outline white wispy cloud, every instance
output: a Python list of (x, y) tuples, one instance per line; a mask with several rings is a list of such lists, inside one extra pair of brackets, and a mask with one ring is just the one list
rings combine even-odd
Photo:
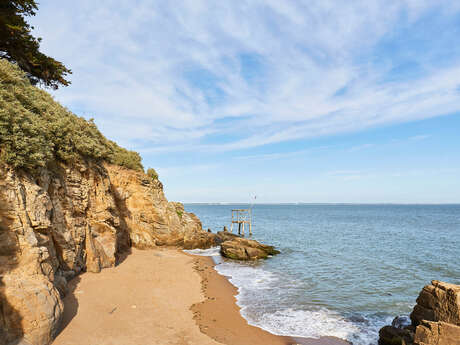
[(410, 63), (421, 67), (415, 75), (390, 79), (393, 70), (401, 63), (389, 48), (377, 54), (373, 51), (385, 40), (390, 40), (401, 25), (408, 30), (423, 18), (434, 13), (447, 20), (460, 10), (459, 2), (451, 1), (384, 0), (347, 2), (328, 0), (315, 0), (305, 3), (290, 1), (214, 1), (194, 0), (179, 2), (141, 1), (90, 1), (66, 2), (56, 8), (55, 2), (43, 0), (38, 16), (32, 20), (44, 40), (42, 46), (46, 52), (65, 62), (74, 71), (72, 87), (60, 89), (55, 96), (74, 111), (94, 117), (107, 135), (143, 152), (157, 152), (181, 150), (230, 151), (293, 140), (357, 131), (372, 127), (417, 120), (460, 111), (459, 75), (460, 71), (460, 56), (454, 56), (446, 63), (438, 64), (429, 51), (422, 54), (406, 52)]
[(244, 155), (235, 157), (236, 160), (276, 160), (294, 158), (298, 158), (310, 153), (316, 152), (327, 149), (331, 148), (331, 146), (319, 146), (303, 150), (299, 150), (287, 152), (279, 152), (260, 154), (248, 155)]
[(418, 135), (410, 137), (409, 140), (414, 141), (419, 141), (427, 139), (431, 137), (431, 135), (427, 134), (420, 134), (422, 135)]
[(375, 144), (366, 143), (366, 144), (359, 145), (351, 147), (348, 151), (351, 152), (359, 151), (374, 147), (375, 147)]

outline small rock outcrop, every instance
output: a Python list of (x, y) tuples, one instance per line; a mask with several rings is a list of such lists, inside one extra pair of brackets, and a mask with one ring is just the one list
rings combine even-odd
[(414, 345), (460, 345), (460, 327), (449, 323), (441, 322), (437, 322), (427, 321), (423, 320), (417, 328), (414, 339)]
[(251, 260), (264, 259), (271, 255), (275, 255), (281, 253), (273, 247), (268, 245), (262, 244), (256, 241), (240, 237), (227, 232), (219, 232), (217, 235), (219, 241), (221, 241), (221, 254), (225, 257), (232, 259), (239, 260)]
[(407, 327), (411, 325), (411, 321), (409, 317), (405, 316), (398, 316), (394, 318), (391, 325), (392, 326), (396, 328), (402, 329)]
[(460, 326), (460, 286), (446, 283), (434, 280), (431, 285), (428, 285), (423, 288), (417, 299), (417, 303), (410, 316), (413, 325), (418, 326), (422, 320), (433, 321), (441, 321)]
[(446, 283), (434, 280), (431, 284), (424, 287), (419, 295), (417, 299), (417, 303), (410, 316), (411, 324), (403, 327), (402, 329), (392, 326), (385, 326), (380, 331), (379, 345), (398, 345), (402, 344), (407, 345), (411, 344), (418, 345), (460, 345), (460, 286)]
[(395, 345), (402, 344), (406, 345), (413, 344), (413, 340), (414, 334), (410, 329), (400, 328), (392, 326), (384, 326), (379, 332), (379, 345)]

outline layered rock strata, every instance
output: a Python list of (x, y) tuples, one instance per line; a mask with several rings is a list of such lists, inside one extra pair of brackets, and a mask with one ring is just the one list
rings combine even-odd
[(194, 214), (185, 212), (183, 204), (176, 202), (168, 202), (164, 196), (162, 183), (157, 179), (153, 180), (143, 173), (130, 170), (115, 165), (106, 165), (113, 189), (113, 194), (121, 217), (125, 223), (125, 226), (128, 230), (132, 246), (142, 249), (165, 245), (178, 246), (188, 249), (199, 248), (204, 249), (215, 245), (214, 237), (203, 231), (201, 222)]
[(449, 323), (441, 322), (437, 322), (427, 321), (423, 320), (417, 328), (414, 338), (414, 345), (456, 345), (460, 344), (460, 327)]
[(407, 345), (411, 344), (420, 345), (460, 345), (460, 286), (446, 283), (434, 280), (431, 284), (424, 287), (419, 295), (417, 299), (417, 303), (410, 316), (411, 324), (400, 329), (396, 327), (388, 326), (381, 329), (380, 334), (379, 345), (394, 345), (403, 344)]
[(62, 298), (66, 293), (68, 281), (81, 272), (97, 272), (106, 267), (112, 267), (120, 260), (121, 254), (132, 246), (140, 248), (150, 248), (162, 245), (172, 245), (190, 248), (207, 248), (215, 244), (214, 238), (202, 230), (198, 217), (184, 211), (183, 205), (166, 201), (161, 182), (142, 173), (116, 166), (98, 164), (90, 162), (80, 162), (72, 165), (57, 164), (51, 169), (42, 169), (34, 175), (0, 166), (0, 344), (16, 343), (20, 339), (34, 345), (49, 344), (57, 333), (63, 309)]

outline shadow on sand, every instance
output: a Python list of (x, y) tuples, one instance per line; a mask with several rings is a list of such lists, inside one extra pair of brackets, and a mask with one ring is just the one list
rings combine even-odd
[(61, 324), (57, 333), (56, 337), (62, 332), (76, 315), (78, 310), (78, 301), (75, 295), (75, 292), (81, 280), (80, 276), (77, 276), (71, 280), (68, 284), (68, 291), (66, 295), (63, 299), (64, 309), (61, 320)]
[[(128, 225), (125, 220), (126, 218), (131, 216), (130, 212), (127, 207), (123, 198), (119, 194), (114, 186), (112, 184), (111, 191), (114, 196), (117, 209), (119, 215), (120, 223), (117, 229), (116, 240), (116, 246), (117, 250), (115, 254), (116, 258), (116, 262), (115, 265), (117, 266), (124, 262), (131, 253), (131, 243), (128, 229)], [(78, 311), (79, 304), (75, 294), (77, 293), (78, 285), (81, 280), (80, 276), (77, 276), (68, 283), (68, 291), (66, 295), (63, 299), (64, 306), (64, 310), (61, 321), (61, 325), (57, 334), (56, 337), (65, 329), (76, 315)]]

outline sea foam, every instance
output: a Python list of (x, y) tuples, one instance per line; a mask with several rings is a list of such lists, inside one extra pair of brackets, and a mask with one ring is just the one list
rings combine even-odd
[(242, 263), (223, 259), (220, 255), (218, 246), (208, 249), (183, 250), (186, 252), (195, 255), (212, 257), (216, 264), (215, 268), (218, 273), (227, 277), (232, 284), (238, 288), (237, 303), (241, 310), (241, 315), (247, 320), (250, 325), (256, 326), (277, 335), (317, 338), (327, 336), (332, 336), (347, 340), (356, 345), (376, 345), (378, 338), (378, 330), (386, 324), (391, 323), (391, 319), (381, 317), (374, 315), (360, 315), (354, 318), (342, 316), (338, 313), (327, 308), (315, 308), (315, 310), (307, 310), (292, 308), (286, 308), (274, 311), (270, 310), (265, 311), (264, 299), (282, 298), (282, 291), (277, 291), (280, 279), (275, 273), (265, 270), (256, 263)]
[(297, 310), (289, 308), (271, 313), (263, 314), (259, 320), (251, 320), (250, 324), (260, 327), (272, 333), (280, 335), (316, 338), (327, 336), (331, 336), (347, 340), (351, 342), (355, 345), (376, 345), (378, 340), (378, 330), (386, 324), (391, 323), (391, 319), (386, 319), (371, 317), (362, 317), (360, 322), (355, 322), (337, 313), (326, 308), (322, 308), (318, 310)]
[(201, 249), (185, 250), (182, 251), (187, 252), (185, 253), (201, 256), (209, 256), (211, 257), (216, 256), (220, 256), (220, 247), (212, 247), (208, 249)]
[[(460, 240), (460, 205), (256, 205), (253, 209), (253, 237), (260, 242), (273, 245), (282, 252), (273, 258), (255, 263), (241, 263), (224, 260), (215, 251), (216, 271), (229, 277), (232, 283), (238, 287), (237, 303), (242, 308), (241, 313), (250, 323), (279, 334), (298, 335), (309, 337), (333, 335), (348, 339), (356, 345), (376, 344), (379, 328), (398, 315), (409, 315), (421, 288), (433, 278), (460, 285), (460, 267), (456, 265)], [(247, 208), (247, 205), (212, 206), (206, 205), (186, 205), (186, 209), (201, 218), (204, 228), (219, 229), (231, 220), (231, 209)]]

